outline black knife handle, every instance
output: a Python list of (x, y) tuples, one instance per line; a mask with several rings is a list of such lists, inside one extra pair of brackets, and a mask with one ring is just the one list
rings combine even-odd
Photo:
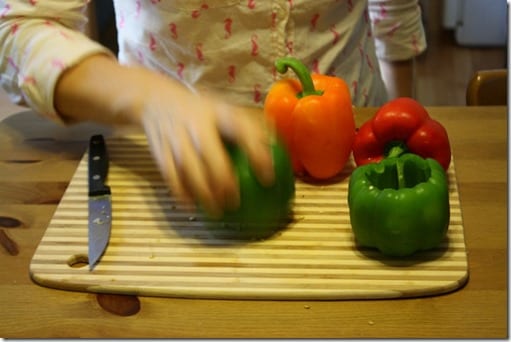
[(89, 189), (89, 196), (96, 196), (110, 194), (110, 187), (106, 186), (105, 183), (108, 173), (109, 161), (105, 142), (102, 135), (94, 135), (90, 138), (89, 147), (89, 160), (88, 167)]

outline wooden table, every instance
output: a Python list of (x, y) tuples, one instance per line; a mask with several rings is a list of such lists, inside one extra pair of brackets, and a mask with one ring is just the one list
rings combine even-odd
[[(508, 336), (507, 289), (507, 109), (503, 107), (431, 107), (430, 114), (442, 122), (449, 132), (455, 160), (468, 254), (470, 278), (466, 286), (454, 292), (434, 297), (394, 300), (310, 301), (251, 301), (176, 299), (169, 298), (100, 296), (96, 294), (64, 291), (41, 287), (32, 282), (29, 275), (29, 265), (33, 254), (86, 148), (90, 134), (108, 130), (92, 125), (84, 124), (69, 128), (60, 127), (26, 110), (0, 121), (0, 265), (0, 336), (12, 338), (51, 337), (203, 337), (234, 338), (262, 337), (318, 338), (323, 337), (345, 338), (412, 337), (469, 337), (504, 338)], [(357, 124), (363, 122), (374, 112), (374, 108), (356, 109)]]

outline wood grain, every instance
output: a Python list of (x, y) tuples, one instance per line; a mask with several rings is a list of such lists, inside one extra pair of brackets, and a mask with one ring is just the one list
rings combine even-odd
[(4, 230), (5, 229), (0, 229), (0, 245), (4, 248), (7, 253), (13, 256), (15, 256), (19, 254), (19, 250), (18, 246), (15, 241), (12, 240), (9, 236)]
[[(0, 216), (11, 217), (22, 222), (22, 227), (7, 230), (21, 251), (15, 256), (0, 252), (0, 334), (4, 338), (267, 338), (392, 338), (493, 338), (506, 339), (508, 335), (508, 121), (507, 107), (429, 107), (428, 111), (446, 127), (453, 148), (470, 278), (462, 289), (442, 295), (401, 299), (321, 301), (240, 300), (188, 299), (139, 296), (140, 310), (136, 315), (123, 317), (104, 311), (93, 293), (57, 290), (34, 284), (29, 275), (30, 262), (57, 208), (53, 198), (57, 192), (49, 192), (49, 201), (33, 196), (27, 189), (37, 183), (40, 190), (69, 183), (86, 149), (90, 135), (104, 131), (101, 126), (60, 127), (31, 112), (18, 112), (0, 123), (0, 159), (43, 160), (46, 164), (40, 179), (31, 177), (41, 163), (24, 164), (17, 163), (7, 171), (0, 164)], [(356, 120), (358, 126), (375, 112), (375, 108), (356, 108)], [(56, 161), (65, 161), (69, 167), (61, 168), (63, 164)], [(9, 185), (18, 182), (19, 187)]]
[(96, 292), (196, 298), (249, 299), (321, 299), (390, 298), (431, 295), (456, 290), (469, 278), (461, 211), (453, 162), (449, 171), (451, 220), (446, 241), (439, 248), (417, 254), (409, 258), (385, 258), (378, 251), (356, 247), (352, 234), (347, 203), (347, 186), (354, 164), (351, 160), (336, 181), (325, 185), (312, 184), (297, 180), (291, 223), (272, 237), (259, 241), (248, 241), (240, 238), (238, 231), (244, 227), (226, 227), (221, 223), (216, 223), (170, 196), (149, 153), (146, 138), (140, 134), (124, 138), (110, 139), (106, 142), (111, 160), (108, 182), (112, 190), (113, 221), (110, 242), (100, 262), (91, 273), (87, 267), (70, 267), (70, 261), (87, 254), (87, 154), (82, 160), (31, 262), (30, 271), (34, 280), (42, 285), (58, 288)]
[(140, 300), (136, 296), (128, 295), (124, 295), (108, 294), (98, 293), (97, 296), (97, 300), (101, 307), (107, 311), (120, 316), (130, 316), (134, 315), (140, 311)]

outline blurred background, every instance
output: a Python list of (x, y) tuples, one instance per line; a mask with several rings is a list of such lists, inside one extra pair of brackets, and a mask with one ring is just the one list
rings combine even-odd
[[(506, 0), (419, 0), (423, 13), (423, 22), (425, 27), (428, 45), (427, 51), (416, 59), (416, 97), (422, 104), (430, 106), (453, 106), (466, 104), (466, 88), (471, 77), (477, 70), (496, 69), (507, 69), (508, 54), (508, 5)], [(96, 39), (113, 50), (117, 51), (116, 33), (113, 7), (110, 0), (96, 1), (96, 8), (91, 8), (91, 15), (92, 22), (90, 34)]]
[(507, 69), (508, 53), (508, 5), (506, 0), (425, 0), (421, 2), (428, 45), (427, 51), (416, 59), (416, 75), (417, 99), (425, 105), (465, 105), (465, 96), (467, 84), (472, 76), (477, 70), (496, 69)]
[[(508, 53), (508, 5), (506, 0), (419, 0), (423, 13), (423, 21), (426, 32), (428, 47), (426, 51), (416, 59), (415, 71), (416, 83), (416, 99), (424, 105), (429, 106), (462, 106), (466, 104), (466, 89), (469, 81), (476, 71), (491, 69), (507, 69)], [(90, 23), (86, 29), (88, 35), (116, 52), (117, 47), (114, 11), (111, 0), (92, 1), (89, 10)], [(7, 96), (0, 90), (0, 98)]]

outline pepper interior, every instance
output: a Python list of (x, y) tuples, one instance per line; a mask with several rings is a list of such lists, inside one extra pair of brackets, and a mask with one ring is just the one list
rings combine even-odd
[(381, 190), (386, 189), (391, 189), (412, 188), (419, 184), (427, 181), (431, 175), (431, 170), (428, 166), (427, 161), (419, 157), (410, 159), (404, 158), (387, 159), (378, 164), (373, 168), (370, 168), (366, 174), (367, 178), (372, 185)]

